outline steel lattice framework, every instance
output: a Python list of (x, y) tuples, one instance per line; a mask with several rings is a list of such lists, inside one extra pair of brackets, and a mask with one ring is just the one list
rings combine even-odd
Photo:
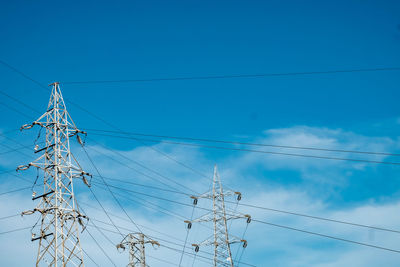
[(126, 267), (146, 267), (145, 250), (145, 244), (150, 244), (154, 247), (155, 246), (160, 246), (158, 242), (151, 239), (142, 233), (130, 233), (117, 245), (117, 249), (121, 250), (125, 250), (128, 245), (129, 249), (129, 263)]
[(39, 196), (35, 191), (32, 195), (34, 200), (40, 199), (40, 202), (34, 210), (23, 212), (23, 215), (37, 212), (41, 213), (38, 221), (32, 229), (32, 241), (38, 241), (39, 243), (37, 255), (36, 266), (84, 266), (83, 255), (79, 236), (80, 226), (84, 227), (84, 220), (88, 218), (79, 212), (75, 198), (73, 183), (74, 178), (81, 178), (88, 185), (86, 177), (90, 175), (84, 172), (70, 151), (70, 137), (77, 136), (78, 141), (82, 144), (82, 140), (78, 135), (84, 133), (77, 128), (67, 111), (58, 82), (53, 84), (49, 104), (46, 112), (31, 124), (23, 125), (20, 130), (32, 128), (35, 124), (41, 127), (45, 130), (45, 146), (41, 148), (37, 145), (35, 147), (35, 153), (43, 153), (36, 160), (24, 166), (19, 166), (16, 170), (25, 170), (32, 166), (37, 168), (39, 173), (43, 173), (43, 190)]
[(226, 196), (232, 196), (236, 195), (238, 202), (241, 198), (241, 193), (232, 191), (230, 190), (224, 191), (222, 185), (216, 164), (214, 168), (212, 190), (199, 196), (193, 196), (190, 198), (194, 199), (194, 204), (196, 205), (199, 198), (207, 199), (211, 199), (213, 203), (212, 211), (198, 218), (191, 221), (185, 221), (190, 229), (193, 222), (213, 222), (214, 234), (199, 244), (191, 244), (195, 247), (195, 251), (198, 252), (200, 246), (213, 246), (214, 248), (213, 266), (233, 267), (234, 263), (231, 250), (230, 245), (234, 243), (242, 243), (245, 248), (247, 245), (247, 241), (230, 235), (228, 232), (228, 221), (234, 219), (243, 218), (247, 218), (247, 223), (250, 223), (251, 219), (250, 215), (239, 214), (235, 214), (235, 212), (227, 213), (224, 200)]

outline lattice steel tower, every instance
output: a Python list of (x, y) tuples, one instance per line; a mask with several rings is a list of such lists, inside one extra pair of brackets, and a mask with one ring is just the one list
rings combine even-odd
[(247, 245), (247, 241), (243, 239), (232, 236), (228, 233), (228, 221), (234, 219), (243, 218), (247, 218), (247, 223), (250, 223), (251, 219), (250, 215), (238, 214), (234, 211), (227, 213), (225, 206), (225, 197), (228, 196), (236, 195), (237, 201), (241, 200), (241, 193), (228, 190), (224, 192), (216, 164), (214, 168), (212, 190), (199, 196), (192, 196), (193, 202), (196, 205), (199, 198), (210, 199), (213, 201), (213, 206), (212, 211), (198, 218), (191, 221), (185, 221), (188, 225), (189, 230), (192, 226), (192, 223), (197, 222), (213, 222), (213, 228), (214, 232), (211, 237), (198, 244), (191, 244), (195, 247), (195, 251), (198, 252), (200, 246), (213, 246), (214, 248), (213, 266), (216, 267), (224, 266), (234, 267), (234, 260), (232, 259), (231, 244), (236, 243), (242, 243), (245, 248)]
[(147, 267), (146, 263), (145, 254), (145, 244), (150, 244), (154, 247), (155, 246), (160, 246), (158, 242), (151, 239), (146, 236), (142, 233), (129, 233), (117, 246), (117, 250), (125, 250), (128, 245), (129, 249), (129, 263), (126, 267)]
[[(49, 104), (46, 112), (31, 124), (23, 125), (21, 129), (28, 129), (36, 125), (45, 130), (44, 147), (35, 146), (35, 153), (44, 153), (34, 161), (24, 166), (19, 166), (16, 170), (25, 170), (32, 166), (37, 168), (39, 178), (39, 173), (43, 173), (43, 191), (38, 195), (33, 191), (33, 200), (40, 199), (40, 203), (32, 210), (21, 213), (24, 215), (39, 212), (41, 217), (32, 229), (32, 241), (39, 241), (36, 266), (84, 266), (83, 255), (79, 235), (79, 224), (83, 227), (86, 217), (79, 212), (74, 195), (73, 179), (80, 178), (88, 185), (86, 176), (90, 175), (83, 171), (70, 151), (69, 137), (77, 136), (78, 142), (83, 143), (78, 134), (85, 132), (78, 130), (67, 111), (58, 82), (53, 84)], [(40, 181), (35, 180), (35, 184)]]

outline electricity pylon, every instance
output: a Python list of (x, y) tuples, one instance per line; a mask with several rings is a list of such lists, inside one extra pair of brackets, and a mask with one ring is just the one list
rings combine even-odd
[(203, 194), (199, 196), (190, 196), (194, 199), (193, 204), (196, 206), (199, 198), (212, 199), (213, 203), (212, 211), (198, 218), (191, 221), (185, 221), (188, 225), (189, 230), (191, 228), (193, 222), (213, 222), (213, 227), (214, 233), (211, 237), (198, 244), (192, 244), (195, 248), (195, 252), (198, 252), (200, 246), (214, 246), (213, 266), (216, 267), (224, 266), (232, 267), (234, 266), (234, 262), (232, 258), (232, 254), (230, 245), (234, 243), (243, 243), (243, 247), (247, 247), (247, 241), (236, 237), (232, 237), (228, 232), (228, 221), (234, 219), (243, 218), (247, 218), (247, 223), (251, 223), (251, 219), (250, 215), (238, 214), (233, 214), (236, 212), (229, 213), (227, 214), (225, 206), (225, 197), (228, 196), (236, 195), (237, 201), (241, 200), (241, 193), (228, 190), (224, 192), (218, 172), (216, 164), (214, 168), (212, 191)]
[(32, 128), (35, 124), (45, 129), (45, 146), (41, 148), (36, 144), (34, 153), (44, 153), (35, 160), (27, 165), (18, 166), (17, 170), (25, 170), (32, 166), (43, 172), (43, 191), (38, 195), (33, 191), (32, 200), (40, 199), (40, 203), (33, 210), (22, 212), (23, 216), (37, 212), (41, 213), (37, 223), (32, 227), (32, 241), (39, 241), (36, 263), (36, 266), (84, 266), (83, 255), (79, 235), (79, 225), (84, 226), (83, 220), (88, 218), (79, 212), (74, 193), (73, 182), (74, 178), (81, 178), (88, 185), (86, 177), (91, 175), (82, 170), (80, 166), (70, 151), (69, 137), (76, 136), (81, 145), (83, 140), (79, 137), (80, 133), (86, 134), (76, 127), (67, 110), (58, 83), (53, 83), (49, 104), (46, 112), (31, 124), (25, 124), (20, 130)]
[(145, 250), (145, 244), (149, 243), (153, 246), (160, 246), (159, 242), (150, 239), (142, 233), (130, 233), (117, 245), (117, 249), (124, 251), (128, 245), (129, 249), (129, 263), (126, 267), (146, 267)]

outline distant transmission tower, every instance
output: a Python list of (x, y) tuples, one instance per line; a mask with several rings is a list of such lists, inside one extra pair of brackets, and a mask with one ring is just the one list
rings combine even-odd
[(50, 99), (47, 110), (44, 114), (31, 124), (23, 125), (20, 130), (29, 129), (36, 125), (40, 126), (45, 132), (45, 143), (44, 147), (35, 146), (35, 153), (43, 153), (36, 160), (26, 165), (19, 166), (17, 170), (25, 170), (32, 166), (37, 168), (38, 172), (35, 184), (38, 182), (39, 172), (43, 171), (43, 190), (38, 196), (36, 192), (32, 193), (33, 200), (40, 199), (40, 203), (33, 210), (22, 212), (23, 215), (39, 212), (41, 217), (32, 229), (32, 241), (38, 241), (39, 245), (37, 255), (36, 266), (84, 266), (83, 256), (79, 236), (79, 225), (84, 226), (83, 220), (88, 218), (79, 212), (74, 195), (73, 178), (81, 178), (88, 185), (86, 177), (90, 175), (82, 170), (70, 151), (69, 138), (75, 136), (82, 145), (82, 140), (79, 135), (82, 131), (78, 130), (67, 111), (58, 83), (53, 83)]
[(150, 239), (142, 233), (130, 233), (117, 245), (117, 249), (124, 251), (129, 246), (129, 262), (128, 267), (147, 267), (146, 263), (145, 254), (145, 244), (149, 243), (153, 246), (160, 246), (158, 242)]
[(185, 221), (188, 225), (189, 230), (191, 228), (193, 222), (213, 222), (214, 228), (213, 226), (214, 231), (213, 236), (198, 244), (192, 244), (195, 248), (195, 252), (198, 252), (200, 246), (213, 246), (214, 248), (213, 266), (216, 267), (224, 266), (234, 267), (234, 261), (232, 258), (232, 254), (230, 245), (234, 243), (243, 243), (244, 248), (248, 245), (246, 240), (230, 236), (228, 232), (228, 221), (234, 219), (243, 218), (247, 218), (247, 223), (251, 223), (251, 217), (248, 215), (234, 214), (234, 211), (227, 213), (224, 200), (226, 196), (236, 195), (237, 201), (241, 200), (241, 193), (228, 190), (229, 191), (223, 191), (223, 189), (216, 165), (215, 164), (213, 178), (212, 191), (198, 196), (193, 196), (190, 198), (194, 199), (194, 205), (197, 204), (198, 199), (202, 198), (207, 199), (212, 199), (213, 203), (212, 211), (198, 218), (191, 221)]

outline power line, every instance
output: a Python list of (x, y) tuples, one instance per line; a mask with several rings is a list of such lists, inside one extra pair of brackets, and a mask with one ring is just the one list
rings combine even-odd
[(162, 78), (140, 79), (132, 79), (110, 80), (102, 80), (80, 81), (65, 81), (60, 83), (67, 84), (89, 84), (112, 83), (122, 83), (145, 82), (175, 81), (199, 80), (220, 79), (248, 78), (276, 77), (283, 76), (300, 76), (311, 75), (334, 74), (342, 73), (371, 72), (394, 71), (400, 70), (400, 67), (385, 67), (381, 68), (375, 68), (353, 69), (342, 70), (322, 71), (298, 72), (274, 73), (245, 74), (226, 75), (204, 76), (178, 77)]
[[(161, 232), (152, 228), (143, 225), (137, 224), (143, 228), (145, 228), (152, 231), (165, 236), (169, 238), (174, 239), (180, 242), (182, 242), (184, 241), (177, 238), (175, 237), (177, 236), (173, 236), (166, 233)], [(129, 222), (127, 219), (110, 212), (107, 212), (114, 217), (124, 221)], [(99, 210), (100, 212), (100, 209), (93, 206), (85, 202), (79, 201), (82, 203), (86, 206), (90, 207), (92, 209)], [(99, 221), (96, 219), (94, 218), (90, 218), (92, 219), (90, 220)], [(99, 222), (103, 223), (100, 221)]]
[(25, 187), (17, 189), (15, 189), (13, 190), (0, 193), (0, 196), (3, 195), (17, 192), (29, 189), (32, 187), (30, 185), (29, 187)]
[[(302, 217), (319, 220), (342, 224), (360, 227), (389, 232), (400, 234), (400, 230), (389, 229), (387, 228), (368, 225), (351, 222), (340, 220), (328, 218), (305, 214), (289, 211), (278, 209), (260, 206), (250, 204), (234, 202), (233, 201), (225, 200), (225, 202), (232, 204), (237, 204), (241, 206), (260, 209), (275, 212), (297, 216)], [(182, 192), (165, 189), (153, 186), (146, 185), (109, 177), (102, 176), (106, 179), (118, 181), (120, 182), (158, 190), (162, 191), (175, 193), (190, 196), (190, 194), (182, 193)], [(108, 185), (116, 189), (132, 192), (139, 194), (144, 194), (145, 196), (149, 196), (153, 197), (152, 195), (145, 193), (134, 191), (124, 188), (118, 187), (110, 184)], [(6, 192), (0, 193), (0, 195), (5, 194), (12, 193), (16, 191), (22, 191), (31, 187), (22, 188)], [(183, 205), (190, 206), (192, 205), (184, 203), (179, 203)], [(2, 173), (7, 173), (15, 170), (11, 170)], [(96, 177), (100, 177), (99, 175), (93, 175)], [(12, 216), (18, 216), (18, 214)]]
[(39, 114), (42, 112), (38, 110), (18, 99), (2, 91), (0, 91), (0, 94), (2, 94), (16, 102), (20, 104), (33, 111), (38, 113)]
[(109, 135), (107, 134), (91, 133), (93, 134), (103, 136), (126, 139), (139, 140), (150, 142), (159, 143), (165, 143), (175, 145), (182, 145), (187, 146), (207, 148), (224, 150), (228, 150), (246, 152), (258, 153), (267, 154), (288, 156), (309, 158), (324, 159), (329, 160), (346, 161), (357, 162), (378, 164), (393, 165), (400, 165), (400, 162), (393, 162), (381, 161), (362, 159), (344, 158), (338, 157), (322, 156), (302, 154), (270, 151), (258, 150), (239, 148), (226, 147), (210, 145), (206, 145), (194, 143), (189, 143), (170, 141), (150, 139), (144, 139), (126, 136)]
[[(256, 208), (271, 211), (303, 217), (336, 223), (366, 228), (400, 234), (400, 231), (392, 229), (362, 224), (332, 219), (315, 216), (304, 214), (287, 211), (283, 210), (264, 207), (248, 204), (240, 203), (237, 205), (248, 207)], [(126, 188), (117, 187), (117, 186), (110, 185), (110, 187), (120, 190), (142, 195), (173, 203), (185, 206), (191, 207), (191, 205), (189, 204), (157, 196), (151, 195), (151, 194), (134, 191)], [(206, 208), (198, 207), (198, 209), (208, 211), (212, 211)], [(225, 200), (225, 202), (232, 204), (238, 203), (236, 202)]]
[[(188, 190), (190, 190), (194, 192), (193, 189), (189, 188), (182, 184), (177, 182), (170, 178), (148, 167), (143, 164), (124, 155), (112, 149), (105, 147), (105, 149), (113, 153), (118, 155), (123, 158), (143, 168), (146, 170), (151, 172), (170, 182), (180, 186)], [(97, 152), (126, 167), (133, 170), (138, 173), (146, 177), (161, 183), (166, 186), (168, 187), (176, 190), (177, 189), (165, 183), (154, 177), (148, 175), (143, 172), (136, 169), (128, 165), (123, 163), (115, 158), (103, 153), (98, 150), (92, 147), (89, 149), (91, 149)]]
[(99, 169), (97, 167), (94, 163), (90, 156), (87, 152), (84, 146), (82, 146), (83, 149), (90, 162), (95, 169), (97, 173), (100, 177), (101, 178), (104, 185), (105, 185), (115, 201), (116, 201), (119, 206), (123, 211), (125, 214), (129, 219), (135, 226), (138, 230), (141, 234), (142, 233), (141, 229), (139, 227), (136, 223), (129, 215), (125, 209), (117, 198), (113, 193), (109, 187), (109, 186), (100, 173)]
[(12, 66), (4, 61), (0, 59), (0, 63), (7, 67), (8, 68), (19, 74), (25, 78), (40, 86), (40, 87), (44, 87), (45, 86), (36, 80), (27, 75), (21, 71)]
[(17, 113), (29, 119), (33, 119), (31, 117), (20, 111), (19, 110), (12, 107), (2, 102), (0, 102), (0, 105), (2, 105), (11, 110), (12, 110)]
[[(65, 98), (66, 101), (71, 104), (90, 115), (91, 116), (107, 125), (117, 130), (122, 130), (112, 124), (81, 106)], [(147, 145), (139, 141), (143, 144), (149, 149), (153, 150), (167, 158), (192, 171), (202, 176), (206, 177), (205, 175), (191, 167), (171, 157), (165, 153), (162, 152), (157, 149)], [(9, 64), (5, 62), (0, 60), (0, 63), (23, 76), (25, 78), (33, 82), (38, 85), (42, 88), (47, 92), (48, 92), (48, 88), (36, 80), (30, 77), (21, 71), (17, 69)]]
[(331, 239), (345, 242), (373, 248), (392, 252), (399, 253), (400, 253), (400, 250), (397, 250), (383, 247), (365, 243), (336, 237), (324, 234), (309, 231), (295, 228), (287, 226), (276, 224), (258, 220), (256, 219), (252, 219), (252, 221), (272, 226), (290, 230), (318, 236), (327, 238)]
[(20, 216), (22, 215), (19, 213), (18, 214), (10, 215), (2, 217), (0, 217), (0, 220), (2, 220), (15, 217)]
[(90, 131), (112, 133), (116, 133), (128, 135), (148, 137), (164, 138), (171, 139), (183, 140), (204, 142), (215, 143), (231, 144), (238, 145), (257, 146), (264, 147), (285, 148), (290, 149), (313, 150), (317, 151), (338, 152), (348, 153), (365, 154), (377, 155), (390, 156), (400, 156), (400, 154), (396, 153), (382, 152), (362, 151), (356, 150), (334, 149), (313, 147), (296, 146), (282, 145), (269, 144), (261, 143), (252, 143), (248, 142), (225, 140), (221, 140), (204, 138), (184, 137), (181, 136), (159, 135), (143, 133), (118, 131), (95, 129), (83, 129), (86, 131)]
[(25, 227), (23, 228), (19, 228), (15, 229), (2, 232), (0, 232), (0, 235), (5, 234), (11, 233), (24, 230), (31, 229), (31, 227)]
[(105, 251), (100, 245), (98, 242), (90, 232), (87, 228), (86, 230), (90, 236), (102, 252), (115, 267), (117, 266)]
[(97, 263), (98, 262), (94, 261), (94, 259), (82, 248), (83, 253), (97, 266), (100, 267)]
[[(158, 238), (157, 239), (159, 240), (167, 243), (172, 244), (179, 246), (182, 246), (178, 244), (173, 242)], [(117, 234), (116, 232), (102, 227), (98, 227), (101, 229), (106, 232), (108, 232), (112, 233)], [(166, 248), (170, 248), (172, 247), (168, 247), (164, 244), (160, 243), (160, 246)], [(198, 256), (211, 261), (213, 260), (204, 256)], [(131, 231), (131, 229), (126, 228), (122, 227), (120, 228), (129, 231)], [(185, 252), (185, 254), (189, 255), (193, 255), (193, 253)], [(172, 249), (177, 252), (181, 250), (176, 249)], [(151, 236), (148, 237), (155, 238), (157, 237)], [(203, 252), (203, 253), (208, 254), (210, 253)], [(104, 222), (104, 224), (108, 224), (106, 223)], [(98, 219), (97, 221), (99, 221)], [(89, 226), (91, 226), (90, 224)], [(203, 262), (205, 262), (204, 260)], [(206, 263), (208, 263), (207, 261)], [(247, 265), (249, 265), (248, 263)], [(175, 266), (177, 266), (176, 264)], [(250, 266), (252, 266), (251, 264)]]
[[(299, 213), (288, 211), (283, 210), (264, 207), (248, 204), (243, 203), (239, 203), (238, 205), (246, 207), (248, 207), (260, 209), (270, 211), (287, 214), (292, 215), (309, 218), (312, 219), (321, 220), (336, 223), (343, 224), (360, 227), (389, 232), (400, 234), (400, 230), (396, 230), (368, 225), (349, 222), (340, 220), (325, 218), (317, 216), (310, 215)], [(231, 201), (230, 201), (226, 200), (227, 203), (236, 203)]]
[[(171, 241), (167, 240), (154, 236), (148, 235), (150, 237), (161, 241), (166, 243), (174, 245), (180, 247), (182, 247), (182, 245)], [(101, 229), (105, 231), (117, 234), (115, 231), (109, 230), (105, 228), (99, 227)], [(122, 229), (127, 231), (131, 231), (132, 230), (124, 227), (119, 227)], [(95, 220), (104, 223), (102, 224), (110, 225), (110, 224), (97, 219)], [(204, 251), (200, 251), (205, 254), (211, 255), (213, 254)], [(250, 266), (255, 266), (247, 263), (241, 262), (242, 264)], [(195, 255), (195, 254), (188, 252), (184, 252), (185, 254), (190, 255)], [(209, 260), (213, 260), (204, 256), (198, 256)], [(181, 253), (181, 250), (175, 249), (173, 249), (177, 252)], [(165, 244), (160, 243), (161, 247), (165, 247)]]

